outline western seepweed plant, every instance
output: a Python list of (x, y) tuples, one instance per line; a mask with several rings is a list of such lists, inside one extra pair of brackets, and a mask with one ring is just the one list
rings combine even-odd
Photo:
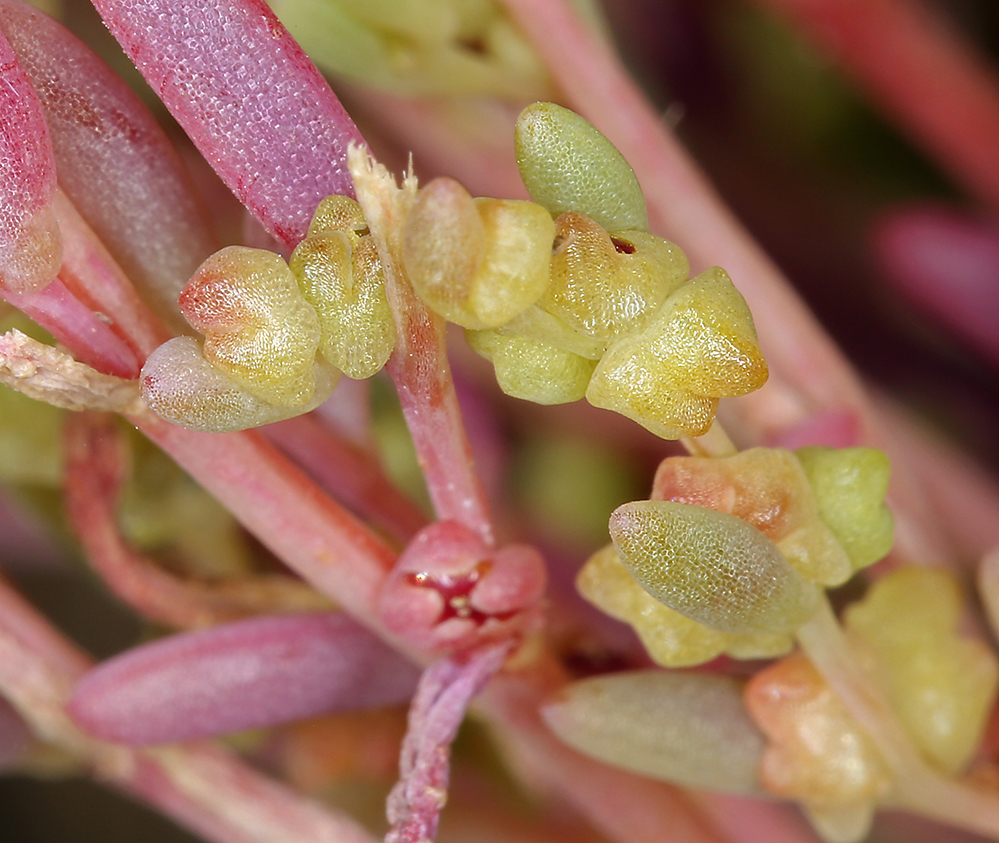
[[(234, 753), (199, 738), (410, 701), (396, 785), (388, 796), (389, 840), (432, 840), (447, 792), (450, 745), (473, 697), (515, 773), (576, 806), (600, 832), (618, 841), (742, 839), (765, 825), (772, 840), (810, 839), (776, 803), (734, 803), (711, 792), (796, 800), (825, 840), (862, 840), (878, 807), (904, 808), (997, 838), (999, 806), (988, 759), (976, 755), (997, 692), (996, 656), (967, 630), (968, 608), (948, 564), (953, 558), (913, 481), (897, 490), (893, 518), (884, 504), (890, 478), (883, 426), (854, 379), (766, 260), (733, 223), (621, 71), (593, 21), (558, 3), (375, 5), (285, 1), (275, 7), (292, 24), (324, 22), (332, 36), (306, 45), (342, 72), (401, 91), (520, 97), (555, 93), (618, 137), (617, 148), (578, 113), (545, 101), (521, 111), (509, 150), (531, 199), (474, 198), (453, 178), (418, 182), (419, 158), (397, 177), (377, 162), (324, 80), (268, 8), (255, 0), (227, 3), (96, 1), (106, 24), (200, 151), (273, 240), (219, 249), (176, 151), (137, 97), (66, 29), (18, 0), (1, 0), (3, 66), (0, 273), (3, 297), (56, 341), (13, 327), (2, 337), (4, 383), (63, 411), (67, 514), (92, 565), (113, 591), (153, 623), (189, 631), (139, 647), (96, 668), (9, 587), (0, 590), (0, 689), (38, 741), (149, 801), (211, 841), (370, 840), (358, 821), (257, 773)], [(578, 591), (604, 613), (633, 627), (645, 648), (615, 649), (613, 629), (546, 585), (546, 562), (490, 501), (471, 451), (448, 359), (446, 323), (464, 328), (468, 346), (491, 363), (502, 392), (541, 406), (587, 400), (689, 450), (661, 461), (648, 497), (616, 508), (606, 544), (578, 571)], [(430, 519), (388, 480), (371, 445), (367, 381), (384, 370), (395, 386), (434, 513)], [(175, 476), (143, 500), (141, 471), (168, 467), (107, 414), (119, 413), (197, 481), (199, 490)], [(344, 718), (334, 756), (367, 757), (392, 720)], [(856, 19), (931, 38), (932, 27), (901, 2)], [(876, 578), (836, 616), (826, 593), (892, 552)], [(582, 639), (629, 668), (581, 678), (572, 661)], [(168, 567), (138, 549), (143, 534), (167, 533), (180, 567)], [(45, 426), (55, 411), (7, 395), (21, 424)], [(268, 573), (233, 518), (296, 575)], [(11, 763), (38, 766), (42, 750), (9, 738)], [(720, 399), (734, 396), (730, 427), (747, 447), (738, 450), (716, 420)], [(328, 749), (312, 732), (290, 744), (312, 759)], [(543, 814), (538, 829), (551, 836), (580, 833)], [(984, 565), (982, 599), (993, 606), (995, 565)], [(899, 448), (894, 475), (919, 476)], [(947, 160), (977, 160), (953, 143)], [(289, 749), (275, 766), (294, 779)], [(942, 44), (943, 61), (971, 74)], [(674, 785), (705, 790), (691, 802)], [(126, 489), (129, 462), (140, 479)]]

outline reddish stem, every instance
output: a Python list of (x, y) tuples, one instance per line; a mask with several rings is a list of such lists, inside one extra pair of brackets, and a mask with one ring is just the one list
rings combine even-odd
[(113, 331), (129, 344), (141, 362), (156, 347), (170, 338), (171, 334), (160, 319), (141, 298), (108, 251), (63, 192), (58, 190), (53, 206), (63, 239), (63, 262), (59, 276), (68, 289), (84, 306), (107, 319)]
[(262, 612), (296, 611), (328, 608), (330, 604), (303, 582), (285, 576), (248, 576), (237, 580), (209, 583), (175, 576), (129, 546), (120, 534), (115, 517), (117, 499), (125, 477), (127, 455), (121, 429), (111, 416), (83, 412), (73, 416), (67, 421), (65, 484), (67, 516), (91, 563), (114, 593), (146, 617), (170, 627), (183, 628), (202, 627), (239, 619)]
[(401, 406), (438, 519), (458, 521), (472, 528), (491, 546), (494, 540), (491, 516), (464, 427), (446, 349), (443, 321), (431, 313), (408, 288), (399, 298), (406, 300), (401, 306), (390, 296), (397, 322), (398, 342), (387, 368), (396, 386)]
[(0, 292), (1, 297), (19, 309), (69, 349), (77, 359), (103, 373), (126, 378), (137, 378), (141, 364), (130, 344), (117, 335), (112, 328), (78, 299), (61, 280), (57, 279), (40, 291), (31, 293)]
[(464, 659), (450, 658), (436, 662), (423, 673), (410, 709), (407, 733), (402, 746), (400, 762), (400, 779), (389, 796), (387, 809), (391, 827), (385, 838), (386, 843), (422, 843), (435, 839), (441, 809), (446, 801), (450, 764), (450, 748), (471, 701), (502, 666), (512, 647), (512, 641), (486, 647)]
[(264, 435), (290, 457), (319, 484), (360, 516), (373, 522), (404, 545), (428, 522), (424, 513), (392, 484), (370, 452), (341, 438), (312, 414), (272, 424), (263, 429)]
[(140, 430), (175, 460), (281, 560), (361, 622), (383, 637), (391, 638), (376, 620), (376, 601), (384, 581), (395, 560), (393, 550), (368, 527), (338, 505), (258, 433), (249, 432), (224, 434), (202, 433), (174, 426), (148, 412), (130, 419)]

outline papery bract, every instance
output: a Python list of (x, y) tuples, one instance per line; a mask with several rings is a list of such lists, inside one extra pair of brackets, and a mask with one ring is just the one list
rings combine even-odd
[(107, 740), (137, 745), (175, 742), (276, 724), (333, 711), (398, 704), (408, 699), (415, 687), (418, 673), (408, 662), (348, 617), (338, 613), (265, 616), (177, 635), (137, 647), (98, 666), (76, 685), (68, 707), (73, 718), (90, 733)]

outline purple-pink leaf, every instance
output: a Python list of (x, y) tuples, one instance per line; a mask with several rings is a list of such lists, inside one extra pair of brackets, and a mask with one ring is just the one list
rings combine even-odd
[(58, 163), (59, 184), (128, 275), (162, 313), (173, 314), (175, 325), (185, 326), (175, 307), (180, 290), (200, 263), (217, 248), (207, 216), (196, 198), (181, 161), (161, 128), (138, 97), (91, 50), (57, 22), (19, 0), (0, 0), (0, 24), (40, 100)]
[(323, 713), (396, 704), (408, 699), (417, 683), (418, 670), (347, 616), (337, 613), (264, 616), (195, 632), (180, 634), (135, 648), (98, 666), (76, 685), (67, 709), (82, 728), (102, 739), (133, 745), (168, 743), (274, 725)]
[(39, 100), (8, 41), (0, 33), (0, 288), (15, 292), (30, 292), (39, 290), (55, 278), (61, 262), (60, 238), (52, 207), (56, 186), (55, 158)]
[(351, 141), (362, 142), (359, 132), (313, 64), (262, 0), (233, 0), (223, 3), (206, 3), (195, 0), (96, 0), (95, 4), (113, 34), (183, 128), (233, 192), (275, 237), (290, 247), (303, 238), (319, 200), (330, 194), (353, 194), (352, 182), (346, 168), (346, 150)]

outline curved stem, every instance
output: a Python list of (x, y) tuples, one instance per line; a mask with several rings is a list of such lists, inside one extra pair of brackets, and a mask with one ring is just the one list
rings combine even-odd
[(395, 539), (405, 544), (427, 523), (426, 515), (387, 478), (377, 460), (369, 451), (346, 441), (311, 413), (266, 426), (262, 433), (299, 464), (309, 475), (361, 517), (370, 520)]
[(250, 432), (218, 434), (197, 432), (176, 427), (147, 412), (128, 417), (149, 438), (157, 444), (291, 568), (362, 623), (406, 652), (405, 643), (393, 639), (377, 620), (376, 602), (384, 580), (395, 561), (395, 552), (373, 530), (340, 507), (259, 434)]

